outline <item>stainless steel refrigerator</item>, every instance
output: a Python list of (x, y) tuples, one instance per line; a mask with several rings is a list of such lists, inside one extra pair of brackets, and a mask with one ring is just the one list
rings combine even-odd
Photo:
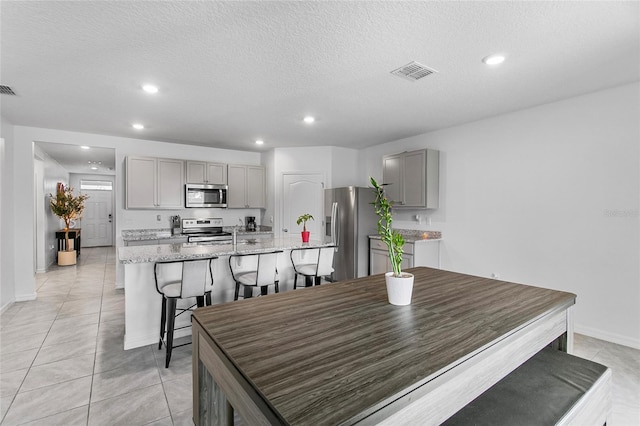
[(331, 278), (333, 282), (365, 276), (369, 275), (369, 247), (368, 236), (377, 233), (377, 217), (371, 203), (374, 201), (374, 194), (370, 188), (350, 186), (325, 190), (325, 232), (324, 241), (335, 243), (338, 247), (334, 257), (334, 272)]

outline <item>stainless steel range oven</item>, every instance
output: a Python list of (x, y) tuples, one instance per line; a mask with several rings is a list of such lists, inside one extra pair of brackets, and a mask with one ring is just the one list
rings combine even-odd
[(182, 231), (183, 235), (188, 235), (188, 243), (195, 243), (204, 245), (223, 244), (231, 244), (232, 240), (232, 234), (227, 232), (223, 232), (222, 227), (223, 220), (220, 218), (194, 218), (192, 219), (182, 219)]

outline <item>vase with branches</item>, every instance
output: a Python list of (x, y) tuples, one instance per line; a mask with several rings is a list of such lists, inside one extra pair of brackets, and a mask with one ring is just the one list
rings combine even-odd
[(70, 249), (69, 234), (69, 229), (72, 221), (81, 218), (84, 208), (84, 204), (88, 196), (84, 194), (76, 195), (73, 194), (73, 188), (59, 183), (56, 195), (50, 194), (50, 208), (54, 214), (64, 221), (65, 225), (65, 251), (74, 251), (75, 249)]

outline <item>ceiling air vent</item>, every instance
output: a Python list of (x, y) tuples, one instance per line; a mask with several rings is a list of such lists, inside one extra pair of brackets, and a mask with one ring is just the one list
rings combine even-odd
[(391, 74), (393, 74), (411, 81), (415, 81), (420, 79), (429, 75), (437, 72), (436, 70), (429, 68), (417, 62), (413, 61), (408, 64), (397, 69), (392, 71)]
[(11, 88), (11, 87), (3, 85), (0, 85), (0, 94), (7, 95), (16, 95), (14, 91)]

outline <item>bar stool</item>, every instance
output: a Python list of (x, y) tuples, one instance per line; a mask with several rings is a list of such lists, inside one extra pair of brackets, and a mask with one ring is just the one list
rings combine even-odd
[(277, 269), (277, 257), (278, 253), (282, 253), (282, 250), (256, 254), (237, 254), (229, 256), (229, 265), (232, 276), (236, 284), (234, 298), (234, 300), (238, 300), (240, 287), (243, 286), (244, 290), (243, 298), (248, 298), (253, 296), (253, 288), (259, 287), (262, 295), (268, 294), (268, 286), (273, 284), (275, 293), (279, 293), (279, 283)]
[[(207, 305), (211, 305), (211, 293), (213, 282), (212, 261), (218, 257), (200, 259), (158, 262), (154, 266), (154, 277), (157, 291), (162, 295), (162, 309), (160, 329), (160, 337), (158, 349), (161, 349), (165, 336), (165, 326), (166, 328), (166, 354), (165, 367), (168, 368), (173, 348), (183, 346), (191, 343), (173, 346), (173, 337), (175, 329), (175, 318), (187, 312), (192, 311), (195, 306), (200, 307), (205, 306), (205, 297)], [(177, 308), (177, 299), (186, 299), (196, 297), (196, 303), (186, 308)], [(187, 325), (176, 329), (191, 327)]]
[(332, 266), (336, 246), (328, 246), (319, 248), (303, 248), (291, 249), (290, 256), (295, 273), (294, 282), (294, 291), (297, 287), (297, 283), (298, 275), (303, 275), (306, 281), (312, 278), (315, 285), (320, 285), (322, 277), (330, 276), (334, 269)]

